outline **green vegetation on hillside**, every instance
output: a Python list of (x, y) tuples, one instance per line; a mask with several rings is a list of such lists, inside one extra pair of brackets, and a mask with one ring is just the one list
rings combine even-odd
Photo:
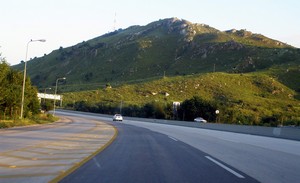
[[(75, 85), (64, 89), (70, 91), (86, 90), (84, 85), (96, 83), (100, 84), (124, 82), (150, 78), (161, 77), (165, 73), (169, 76), (181, 76), (193, 74), (208, 73), (213, 71), (235, 73), (243, 73), (263, 70), (276, 65), (295, 63), (300, 64), (300, 53), (297, 49), (278, 41), (244, 30), (240, 30), (220, 31), (204, 24), (194, 24), (185, 20), (181, 20), (174, 18), (170, 18), (150, 23), (145, 26), (133, 26), (126, 29), (121, 29), (78, 44), (67, 48), (60, 48), (45, 56), (33, 59), (28, 62), (28, 72), (31, 77), (33, 83), (40, 88), (45, 88), (55, 85), (56, 78), (61, 77), (67, 77), (67, 85)], [(22, 63), (13, 67), (21, 70)]]
[[(205, 24), (197, 24), (175, 18), (170, 18), (153, 22), (143, 26), (134, 26), (109, 33), (67, 48), (60, 48), (40, 58), (34, 58), (28, 62), (28, 72), (34, 85), (41, 89), (55, 86), (56, 78), (67, 77), (66, 83), (61, 83), (58, 89), (59, 93), (67, 92), (64, 99), (65, 106), (78, 110), (107, 113), (121, 112), (130, 116), (150, 117), (170, 119), (191, 119), (195, 116), (185, 116), (186, 112), (182, 111), (183, 107), (174, 115), (171, 102), (193, 103), (198, 106), (207, 106), (212, 109), (218, 108), (221, 112), (219, 116), (221, 122), (228, 123), (263, 125), (280, 125), (299, 124), (300, 74), (300, 50), (289, 45), (246, 30), (236, 30), (220, 31)], [(211, 121), (215, 121), (216, 116), (210, 112), (199, 111)], [(13, 67), (20, 70), (24, 67), (20, 64)], [(113, 88), (104, 86), (113, 86)]]
[[(294, 97), (297, 93), (265, 74), (237, 74), (215, 73), (197, 75), (170, 77), (166, 77), (159, 80), (137, 84), (125, 85), (114, 88), (101, 88), (97, 90), (78, 92), (64, 93), (64, 104), (68, 107), (95, 112), (105, 112), (110, 113), (119, 112), (121, 104), (123, 109), (129, 108), (133, 111), (143, 108), (147, 105), (155, 106), (154, 104), (162, 106), (168, 115), (164, 115), (164, 118), (171, 119), (175, 116), (169, 113), (172, 112), (172, 103), (176, 101), (181, 102), (197, 96), (206, 101), (220, 110), (220, 121), (224, 123), (229, 123), (259, 125), (274, 125), (295, 123), (299, 123), (300, 119), (300, 103)], [(110, 109), (106, 111), (100, 111), (105, 108)], [(179, 119), (184, 118), (179, 115)], [(210, 121), (215, 121), (211, 117)], [(135, 112), (140, 115), (142, 113)]]

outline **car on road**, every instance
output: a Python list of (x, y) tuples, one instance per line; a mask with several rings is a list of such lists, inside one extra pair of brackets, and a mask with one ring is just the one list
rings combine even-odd
[(123, 118), (121, 114), (115, 114), (113, 117), (113, 121), (123, 121)]
[(194, 119), (194, 122), (205, 123), (207, 123), (207, 120), (206, 120), (201, 117), (198, 117)]

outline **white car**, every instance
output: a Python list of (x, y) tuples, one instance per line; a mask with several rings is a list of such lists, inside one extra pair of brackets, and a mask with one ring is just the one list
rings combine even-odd
[(118, 114), (115, 114), (113, 117), (113, 121), (123, 121), (123, 119), (122, 115)]
[(198, 117), (194, 119), (195, 122), (206, 123), (207, 123), (207, 121), (201, 117)]

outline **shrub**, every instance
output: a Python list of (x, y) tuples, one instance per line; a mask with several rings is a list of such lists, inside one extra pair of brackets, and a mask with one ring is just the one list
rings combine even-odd
[(179, 109), (178, 114), (179, 112), (179, 117), (183, 120), (193, 121), (195, 117), (202, 117), (210, 121), (214, 121), (216, 120), (216, 116), (215, 112), (217, 108), (217, 105), (210, 102), (202, 99), (198, 96), (194, 96), (193, 98), (186, 100), (182, 103)]

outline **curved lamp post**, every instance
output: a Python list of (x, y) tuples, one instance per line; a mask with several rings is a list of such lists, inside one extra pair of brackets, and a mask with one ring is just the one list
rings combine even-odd
[(59, 79), (60, 80), (66, 80), (66, 77), (62, 77), (64, 78), (57, 78), (56, 82), (55, 93), (54, 99), (54, 103), (53, 116), (55, 116), (55, 113), (56, 101), (57, 87)]
[(215, 111), (216, 117), (216, 124), (219, 120), (218, 119), (219, 116), (218, 116), (220, 112), (221, 111), (217, 110)]
[(46, 91), (47, 90), (51, 90), (53, 88), (45, 88), (44, 91), (44, 105), (45, 103)]
[(26, 79), (27, 59), (28, 51), (29, 43), (34, 42), (46, 42), (46, 40), (44, 39), (32, 40), (32, 39), (27, 43), (26, 52), (25, 62), (24, 71), (23, 81), (22, 92), (21, 108), (20, 117), (21, 120), (23, 117), (24, 100), (25, 86)]

